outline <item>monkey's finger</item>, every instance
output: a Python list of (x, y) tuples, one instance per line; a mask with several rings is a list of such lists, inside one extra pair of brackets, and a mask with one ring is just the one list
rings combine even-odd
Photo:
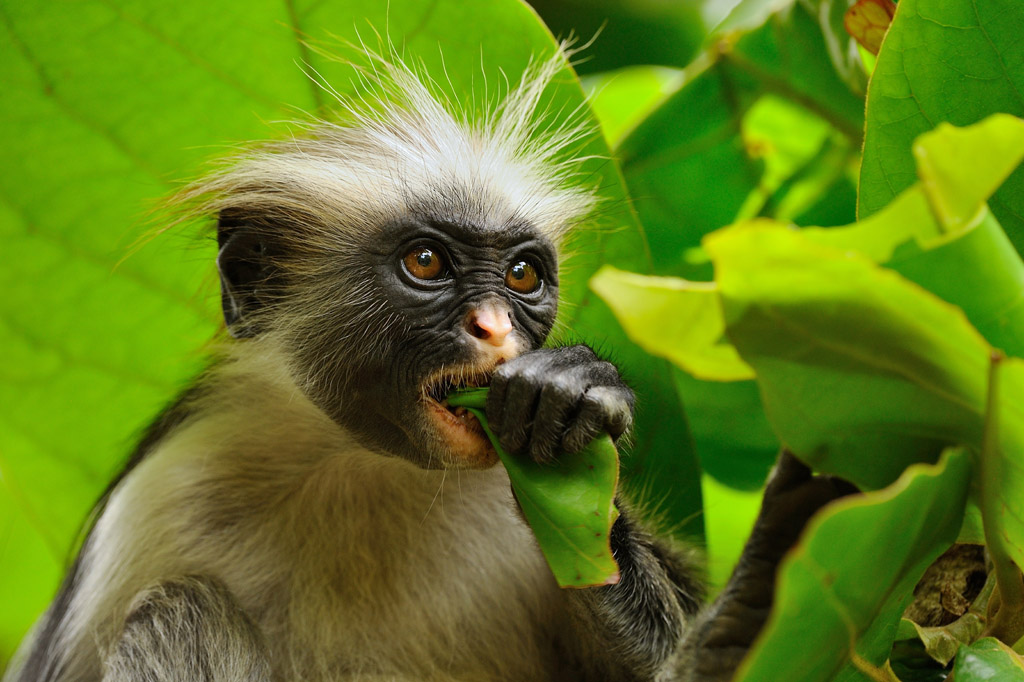
[(605, 419), (605, 430), (616, 440), (632, 426), (633, 418), (633, 396), (631, 392), (607, 387), (595, 387), (589, 391), (588, 395), (595, 396), (602, 406)]
[(604, 430), (605, 416), (603, 406), (600, 400), (588, 393), (584, 397), (579, 412), (572, 421), (562, 440), (562, 449), (568, 453), (575, 453), (582, 449)]
[(485, 411), (489, 425), (493, 433), (499, 436), (504, 433), (504, 409), (508, 384), (508, 376), (501, 372), (495, 372), (491, 378), (486, 402)]
[(563, 448), (568, 452), (577, 452), (602, 432), (606, 432), (615, 439), (622, 435), (632, 425), (632, 407), (629, 395), (613, 388), (598, 386), (589, 389), (583, 399), (580, 411), (573, 423), (567, 431), (563, 440)]
[(528, 446), (540, 395), (540, 383), (531, 372), (522, 372), (509, 379), (501, 409), (501, 430), (495, 432), (501, 445), (506, 451), (518, 454), (524, 452)]
[(577, 409), (580, 392), (574, 381), (568, 376), (550, 382), (542, 389), (535, 414), (529, 450), (530, 457), (539, 462), (548, 462), (554, 459), (562, 442), (564, 433), (572, 415)]

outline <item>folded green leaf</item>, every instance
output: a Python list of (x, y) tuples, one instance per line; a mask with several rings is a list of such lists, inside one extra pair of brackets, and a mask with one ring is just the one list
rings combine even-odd
[(772, 615), (736, 678), (737, 682), (774, 682), (778, 680), (825, 682), (850, 670), (858, 671), (884, 666), (896, 634), (903, 608), (923, 570), (956, 538), (968, 493), (970, 464), (967, 451), (949, 450), (937, 465), (914, 465), (887, 489), (841, 500), (825, 508), (812, 521), (779, 570), (778, 589)]
[(918, 286), (860, 256), (813, 244), (798, 232), (762, 224), (733, 227), (710, 236), (705, 243), (715, 262), (728, 332), (744, 360), (756, 370), (770, 421), (785, 444), (816, 468), (843, 476), (871, 489), (889, 484), (913, 461), (933, 461), (944, 445), (963, 442), (980, 443), (990, 348), (959, 311)]
[(723, 381), (753, 379), (753, 370), (741, 360), (734, 347), (724, 338), (725, 328), (716, 287), (713, 283), (693, 282), (677, 278), (643, 276), (625, 272), (606, 265), (590, 281), (591, 288), (609, 304), (629, 336), (648, 352), (667, 358), (698, 378)]
[(853, 225), (837, 228), (808, 228), (802, 232), (813, 241), (844, 250), (855, 250), (889, 267), (964, 310), (974, 326), (993, 345), (1012, 355), (1024, 355), (1024, 300), (1017, 294), (1024, 286), (1024, 264), (995, 217), (988, 211), (985, 204), (1024, 157), (1024, 120), (999, 113), (965, 129), (943, 125), (919, 137), (913, 145), (920, 182), (907, 189), (882, 210)]
[(986, 538), (998, 564), (1001, 557), (996, 555), (1003, 553), (1019, 567), (1024, 567), (1024, 442), (1024, 360), (1017, 358), (998, 360), (993, 371), (994, 386), (991, 395), (994, 412), (986, 424), (985, 445), (982, 449), (983, 463), (983, 479), (981, 487), (981, 502)]
[(539, 464), (525, 457), (514, 457), (504, 451), (491, 431), (483, 411), (488, 388), (457, 390), (448, 396), (449, 405), (467, 407), (480, 422), (507, 471), (518, 502), (559, 585), (563, 587), (583, 587), (617, 583), (619, 578), (618, 566), (611, 554), (609, 534), (618, 513), (614, 505), (618, 476), (618, 456), (611, 438), (606, 434), (594, 440), (579, 453), (559, 455), (553, 464)]
[(960, 128), (942, 122), (933, 130), (918, 137), (912, 147), (918, 175), (936, 216), (948, 231), (955, 232), (976, 221), (984, 204), (1024, 159), (1024, 120), (1008, 114), (994, 114), (976, 124)]
[(913, 630), (914, 636), (922, 642), (926, 650), (931, 657), (943, 665), (948, 664), (956, 655), (962, 645), (971, 643), (983, 632), (984, 624), (981, 616), (972, 612), (968, 612), (951, 624), (940, 627), (924, 627), (906, 619), (902, 620), (900, 625), (901, 633), (906, 623)]

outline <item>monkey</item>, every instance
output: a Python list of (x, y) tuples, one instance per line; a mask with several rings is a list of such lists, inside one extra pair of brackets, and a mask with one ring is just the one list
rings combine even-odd
[(724, 595), (708, 608), (699, 569), (691, 556), (649, 531), (621, 494), (609, 541), (621, 573), (617, 584), (578, 590), (558, 589), (519, 510), (508, 477), (477, 420), (444, 400), (455, 387), (490, 386), (485, 415), (504, 450), (542, 463), (578, 450), (602, 432), (619, 439), (631, 428), (635, 397), (615, 366), (585, 345), (546, 346), (558, 309), (560, 250), (566, 235), (594, 214), (597, 190), (586, 187), (570, 154), (589, 131), (574, 118), (552, 124), (541, 108), (544, 90), (565, 63), (562, 53), (533, 65), (499, 103), (473, 117), (440, 94), (425, 76), (399, 58), (375, 57), (364, 81), (374, 95), (343, 102), (340, 121), (314, 123), (301, 136), (256, 147), (182, 193), (196, 215), (215, 218), (224, 336), (206, 370), (147, 429), (125, 468), (99, 500), (84, 541), (56, 597), (7, 673), (9, 682), (359, 680), (642, 680), (710, 682), (729, 679), (767, 617), (776, 564), (812, 512), (839, 494), (829, 480), (813, 476), (791, 456), (780, 461), (752, 539)]

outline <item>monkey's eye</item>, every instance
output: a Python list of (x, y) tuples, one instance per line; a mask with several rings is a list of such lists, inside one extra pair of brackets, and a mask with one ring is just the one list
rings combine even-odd
[(445, 275), (447, 271), (442, 256), (427, 246), (417, 246), (404, 256), (403, 261), (406, 270), (414, 277), (421, 280), (436, 280)]
[(536, 268), (528, 261), (523, 260), (517, 262), (510, 266), (505, 275), (505, 285), (511, 290), (521, 294), (529, 294), (535, 292), (540, 287), (541, 281)]

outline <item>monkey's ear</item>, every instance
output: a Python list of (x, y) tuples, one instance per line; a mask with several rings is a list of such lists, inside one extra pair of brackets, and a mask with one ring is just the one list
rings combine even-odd
[(222, 212), (218, 221), (218, 248), (217, 265), (220, 276), (223, 314), (229, 333), (236, 338), (246, 338), (255, 336), (261, 332), (256, 313), (272, 299), (276, 278), (266, 237), (260, 230), (245, 221)]

